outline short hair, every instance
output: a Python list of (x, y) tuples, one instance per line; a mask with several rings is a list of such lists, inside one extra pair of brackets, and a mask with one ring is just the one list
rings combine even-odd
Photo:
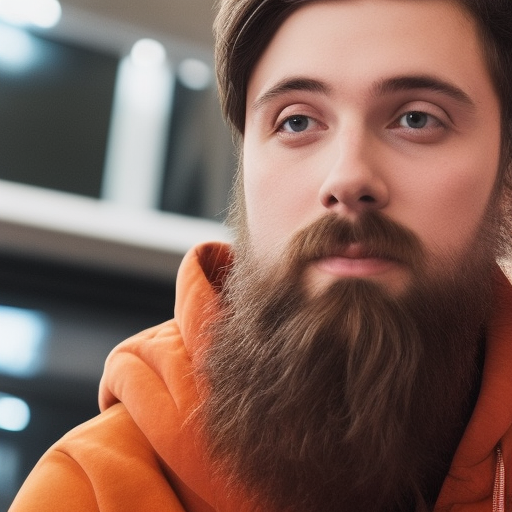
[(315, 0), (219, 0), (220, 8), (214, 24), (215, 46), (215, 59), (219, 97), (221, 106), (224, 116), (233, 132), (243, 134), (245, 122), (246, 95), (248, 82), (253, 68), (280, 26), (289, 15), (299, 7)]

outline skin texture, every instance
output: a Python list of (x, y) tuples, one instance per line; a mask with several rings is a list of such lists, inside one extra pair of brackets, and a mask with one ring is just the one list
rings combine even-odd
[[(455, 5), (444, 0), (404, 1), (349, 0), (312, 2), (296, 11), (283, 23), (254, 69), (249, 82), (243, 151), (244, 189), (249, 236), (255, 258), (273, 264), (295, 233), (330, 212), (355, 222), (367, 210), (377, 211), (412, 231), (423, 244), (431, 271), (441, 272), (467, 248), (475, 236), (491, 198), (497, 174), (500, 142), (499, 104), (483, 59), (474, 23)], [(365, 247), (355, 244), (345, 248), (333, 247), (333, 254), (312, 264), (306, 276), (310, 289), (322, 288), (342, 277), (360, 277), (382, 283), (392, 292), (401, 293), (410, 281), (410, 269), (384, 258), (366, 258)]]

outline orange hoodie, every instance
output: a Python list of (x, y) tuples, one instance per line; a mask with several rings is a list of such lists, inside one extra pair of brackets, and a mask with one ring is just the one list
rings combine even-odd
[[(207, 244), (190, 251), (186, 256), (178, 274), (175, 319), (145, 331), (121, 343), (108, 357), (100, 387), (100, 415), (67, 434), (45, 454), (30, 474), (8, 512), (243, 512), (249, 509), (240, 497), (233, 494), (226, 496), (215, 482), (203, 455), (202, 442), (195, 434), (187, 419), (199, 397), (198, 384), (194, 378), (193, 368), (204, 344), (201, 334), (202, 326), (213, 320), (218, 286), (230, 260), (229, 247), (219, 244)], [(472, 417), (454, 458), (452, 467), (442, 489), (435, 512), (503, 512), (512, 510), (512, 496), (508, 492), (500, 504), (499, 491), (512, 490), (512, 468), (506, 476), (499, 471), (512, 466), (512, 287), (504, 276), (500, 276), (496, 292), (495, 313), (489, 329), (484, 372), (480, 395)], [(498, 445), (503, 455), (499, 458)]]

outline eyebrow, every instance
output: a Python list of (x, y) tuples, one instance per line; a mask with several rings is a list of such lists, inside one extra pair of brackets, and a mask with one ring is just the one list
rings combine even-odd
[(293, 91), (305, 91), (329, 95), (331, 88), (324, 82), (314, 79), (302, 77), (292, 77), (283, 79), (266, 91), (253, 102), (252, 107), (254, 110), (258, 110), (273, 99), (283, 94)]
[(471, 97), (461, 89), (453, 84), (434, 76), (426, 75), (404, 75), (381, 80), (375, 83), (373, 89), (373, 94), (377, 96), (384, 95), (388, 93), (411, 90), (422, 89), (440, 93), (450, 97), (472, 109), (476, 107)]
[[(427, 75), (405, 75), (383, 79), (374, 83), (372, 87), (372, 95), (379, 96), (390, 93), (410, 90), (421, 89), (428, 90), (446, 95), (452, 98), (458, 102), (472, 109), (476, 108), (475, 104), (468, 94), (467, 94), (460, 88), (451, 83), (433, 76)], [(305, 91), (328, 95), (332, 92), (332, 88), (324, 82), (316, 79), (304, 77), (292, 77), (283, 79), (266, 91), (253, 102), (252, 107), (254, 110), (258, 110), (276, 97), (292, 91)]]

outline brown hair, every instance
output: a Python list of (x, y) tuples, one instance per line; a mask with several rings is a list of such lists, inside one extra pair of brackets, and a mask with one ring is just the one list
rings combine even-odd
[(234, 132), (243, 134), (245, 121), (245, 108), (247, 84), (251, 73), (257, 61), (280, 26), (289, 15), (300, 6), (313, 0), (221, 0), (218, 14), (214, 24), (216, 68), (220, 101), (224, 115)]

